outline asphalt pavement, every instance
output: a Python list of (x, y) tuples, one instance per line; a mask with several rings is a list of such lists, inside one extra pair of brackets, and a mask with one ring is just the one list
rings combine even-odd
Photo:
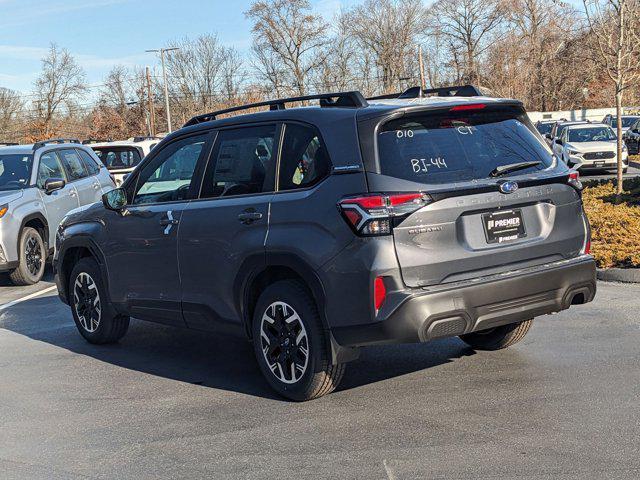
[[(640, 479), (640, 286), (602, 283), (594, 303), (538, 319), (522, 343), (501, 352), (474, 352), (456, 338), (415, 345), (364, 348), (361, 358), (349, 365), (343, 384), (334, 394), (308, 403), (292, 403), (275, 396), (261, 377), (248, 342), (134, 321), (128, 335), (116, 346), (93, 346), (84, 342), (76, 330), (69, 311), (52, 290), (0, 309), (0, 479), (161, 478), (269, 479), (273, 478), (372, 479)], [(12, 287), (0, 286), (0, 305), (17, 299)]]

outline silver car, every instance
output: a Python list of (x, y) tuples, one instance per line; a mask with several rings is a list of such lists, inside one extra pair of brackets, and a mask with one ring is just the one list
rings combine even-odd
[(108, 171), (89, 147), (81, 145), (77, 140), (56, 139), (29, 145), (20, 145), (0, 147), (0, 271), (9, 273), (11, 280), (18, 285), (35, 284), (42, 279), (46, 260), (52, 252), (57, 228), (61, 220), (70, 210), (102, 200), (102, 194), (114, 188), (114, 183)]

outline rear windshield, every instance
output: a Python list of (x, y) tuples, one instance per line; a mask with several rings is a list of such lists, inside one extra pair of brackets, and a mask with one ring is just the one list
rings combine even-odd
[(93, 150), (105, 166), (110, 170), (115, 170), (135, 167), (141, 160), (141, 156), (138, 149), (134, 147), (95, 147)]
[(520, 175), (551, 166), (553, 160), (550, 153), (536, 135), (530, 122), (523, 110), (511, 108), (491, 111), (427, 112), (405, 116), (384, 124), (378, 135), (378, 144), (381, 173), (401, 179), (430, 184), (437, 184), (484, 179), (498, 166), (522, 162), (539, 161), (541, 165), (512, 173), (512, 175)]
[[(622, 117), (622, 126), (623, 128), (627, 128), (631, 126), (639, 117)], [(617, 117), (612, 117), (611, 120), (611, 127), (613, 128), (617, 128)]]

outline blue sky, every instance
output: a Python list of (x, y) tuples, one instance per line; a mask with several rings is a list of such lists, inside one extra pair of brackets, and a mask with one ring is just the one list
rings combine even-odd
[[(10, 88), (25, 93), (29, 92), (40, 68), (40, 60), (52, 42), (68, 49), (83, 67), (91, 84), (98, 84), (114, 65), (155, 65), (157, 61), (153, 54), (147, 54), (144, 50), (164, 46), (167, 42), (187, 36), (193, 37), (205, 33), (216, 33), (225, 44), (234, 46), (243, 52), (247, 51), (251, 42), (250, 23), (246, 21), (243, 14), (249, 7), (252, 0), (0, 0), (0, 87)], [(329, 20), (340, 7), (354, 4), (357, 0), (312, 0), (315, 9)]]

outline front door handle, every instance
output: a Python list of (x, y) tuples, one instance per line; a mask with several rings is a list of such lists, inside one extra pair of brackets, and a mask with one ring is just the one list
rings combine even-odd
[(160, 225), (165, 227), (164, 232), (165, 236), (169, 234), (173, 225), (177, 225), (179, 222), (178, 220), (173, 218), (172, 213), (172, 211), (167, 211), (167, 217), (160, 220)]
[(73, 190), (69, 192), (69, 196), (74, 197), (76, 196), (76, 192)]
[(238, 215), (238, 220), (240, 220), (243, 224), (247, 225), (259, 220), (263, 218), (263, 214), (252, 209), (244, 211)]

